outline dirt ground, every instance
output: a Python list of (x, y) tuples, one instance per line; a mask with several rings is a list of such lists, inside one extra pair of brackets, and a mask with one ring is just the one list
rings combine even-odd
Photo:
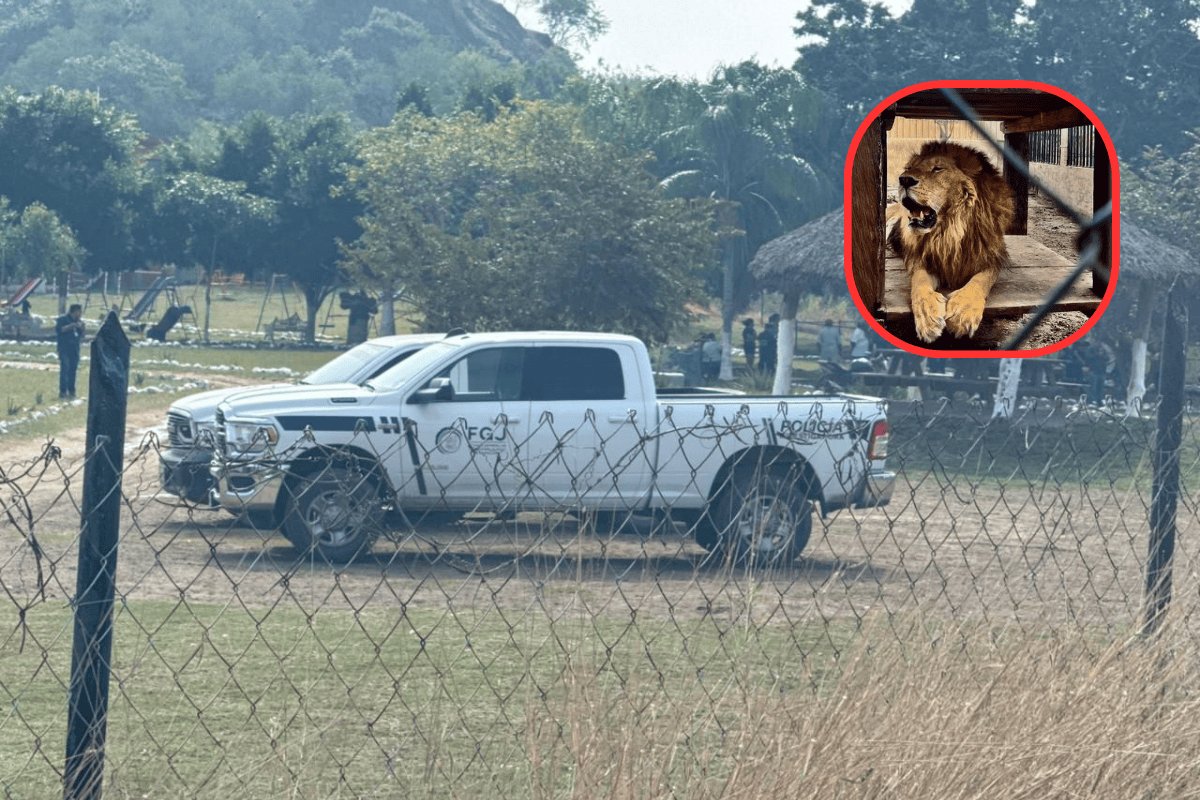
[[(872, 610), (931, 610), (1008, 625), (1060, 618), (1111, 626), (1128, 625), (1137, 612), (1146, 517), (1144, 499), (1133, 492), (1064, 485), (1049, 493), (1044, 488), (950, 485), (942, 475), (902, 476), (891, 506), (838, 512), (816, 520), (810, 546), (795, 563), (763, 573), (712, 562), (682, 527), (643, 520), (616, 533), (598, 533), (587, 521), (525, 514), (505, 523), (483, 516), (456, 523), (409, 530), (393, 525), (393, 537), (353, 564), (335, 566), (301, 559), (275, 531), (258, 531), (223, 511), (189, 507), (159, 492), (157, 443), (162, 431), (162, 412), (142, 412), (129, 418), (118, 584), (124, 598), (237, 605), (262, 610), (282, 604), (306, 609), (392, 606), (461, 609), (490, 605), (505, 612), (568, 615), (648, 616), (657, 620), (697, 618), (715, 614), (775, 621), (861, 618)], [(16, 604), (37, 603), (39, 569), (49, 602), (65, 603), (74, 595), (84, 431), (73, 429), (56, 440), (61, 455), (40, 458), (37, 442), (6, 450), (5, 508), (18, 510), (15, 535), (6, 536), (0, 555), (0, 582)], [(29, 518), (43, 555), (37, 559), (27, 539)]]

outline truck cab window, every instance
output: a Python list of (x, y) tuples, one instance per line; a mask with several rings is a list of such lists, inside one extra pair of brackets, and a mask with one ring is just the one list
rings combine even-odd
[(611, 348), (597, 347), (548, 346), (528, 348), (526, 357), (521, 399), (535, 401), (555, 401), (578, 400), (587, 401), (624, 399), (626, 395), (623, 373), (619, 355)]
[(436, 376), (449, 378), (454, 389), (455, 402), (480, 402), (518, 399), (525, 348), (516, 347), (478, 349), (455, 362)]

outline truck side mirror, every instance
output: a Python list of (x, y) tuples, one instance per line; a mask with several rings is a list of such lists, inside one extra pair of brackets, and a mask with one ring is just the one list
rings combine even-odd
[(450, 377), (434, 377), (430, 382), (428, 386), (418, 390), (408, 399), (411, 404), (426, 404), (434, 402), (449, 402), (454, 400), (454, 390)]

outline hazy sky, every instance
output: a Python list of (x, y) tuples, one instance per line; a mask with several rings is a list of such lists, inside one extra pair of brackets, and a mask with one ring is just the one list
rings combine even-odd
[[(797, 11), (808, 4), (803, 0), (595, 0), (610, 22), (610, 30), (593, 44), (581, 62), (582, 68), (593, 69), (602, 63), (611, 68), (706, 78), (717, 64), (733, 63), (753, 57), (766, 66), (792, 67), (796, 59), (798, 40), (793, 31)], [(540, 29), (535, 14), (524, 10), (519, 16), (527, 28)], [(892, 7), (904, 0), (892, 0), (886, 4)]]

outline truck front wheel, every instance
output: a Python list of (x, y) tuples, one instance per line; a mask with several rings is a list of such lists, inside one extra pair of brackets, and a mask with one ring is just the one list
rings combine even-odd
[(382, 512), (378, 485), (369, 473), (337, 467), (326, 467), (300, 479), (290, 500), (284, 522), (284, 535), (300, 552), (316, 554), (331, 562), (338, 563), (347, 562), (370, 550), (378, 534)]
[(792, 561), (806, 546), (811, 534), (814, 507), (803, 482), (793, 475), (743, 473), (735, 476), (727, 491), (723, 493), (711, 515), (715, 533), (716, 552), (732, 558), (736, 563), (752, 567), (781, 565)]

